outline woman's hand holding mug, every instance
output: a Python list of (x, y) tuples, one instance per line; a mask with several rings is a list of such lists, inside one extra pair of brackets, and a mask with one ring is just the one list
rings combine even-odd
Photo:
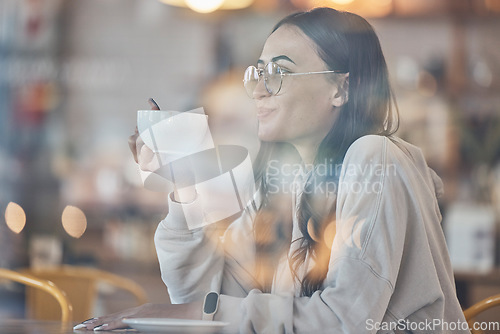
[[(162, 166), (161, 161), (160, 153), (153, 152), (144, 142), (141, 138), (136, 126), (135, 133), (128, 138), (129, 147), (134, 157), (134, 159), (142, 171), (156, 172), (162, 167), (162, 176), (173, 182), (174, 186), (174, 200), (178, 202), (191, 202), (196, 198), (195, 181), (195, 176), (193, 171), (193, 167), (190, 163), (188, 159), (180, 159), (174, 164), (169, 164), (170, 167), (175, 165), (173, 170), (166, 166)], [(152, 110), (160, 110), (158, 106), (153, 99), (148, 100)]]

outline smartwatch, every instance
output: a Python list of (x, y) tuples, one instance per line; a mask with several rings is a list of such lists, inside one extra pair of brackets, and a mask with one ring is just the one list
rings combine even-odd
[(219, 300), (219, 294), (216, 292), (210, 292), (205, 296), (203, 306), (203, 318), (201, 319), (208, 321), (212, 321), (214, 317), (214, 314), (217, 312)]

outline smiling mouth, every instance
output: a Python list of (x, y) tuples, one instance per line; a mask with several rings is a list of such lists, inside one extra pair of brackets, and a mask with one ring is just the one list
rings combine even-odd
[(257, 116), (258, 119), (260, 120), (265, 118), (274, 112), (270, 109), (258, 109)]

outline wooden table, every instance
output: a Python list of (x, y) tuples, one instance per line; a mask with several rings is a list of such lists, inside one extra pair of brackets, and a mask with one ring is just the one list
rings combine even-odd
[(3, 334), (68, 334), (107, 333), (140, 333), (132, 329), (129, 329), (117, 331), (101, 331), (97, 332), (80, 330), (74, 331), (72, 327), (76, 324), (68, 323), (63, 323), (56, 321), (44, 321), (20, 319), (0, 319), (0, 333)]

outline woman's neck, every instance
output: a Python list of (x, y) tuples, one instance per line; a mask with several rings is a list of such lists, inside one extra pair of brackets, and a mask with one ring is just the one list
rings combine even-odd
[(289, 143), (293, 145), (299, 154), (304, 164), (308, 165), (312, 165), (314, 162), (320, 145), (323, 140), (327, 136), (328, 132), (324, 133), (318, 132), (317, 134), (299, 137), (289, 141)]
[(304, 164), (308, 165), (312, 165), (314, 162), (319, 144), (319, 143), (316, 145), (303, 145), (293, 144), (296, 149), (298, 152)]

